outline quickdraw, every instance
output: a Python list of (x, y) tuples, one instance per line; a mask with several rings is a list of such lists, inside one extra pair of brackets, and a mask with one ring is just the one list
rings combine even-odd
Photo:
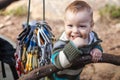
[[(28, 27), (25, 27), (25, 29), (23, 30), (18, 37), (18, 45), (17, 49), (18, 47), (16, 54), (15, 53), (16, 57), (16, 62), (17, 66), (16, 66), (18, 71), (19, 71), (20, 76), (22, 72), (23, 73), (27, 73), (32, 70), (38, 67), (43, 66), (50, 63), (50, 60), (52, 52), (52, 48), (54, 36), (51, 31), (50, 27), (46, 24), (48, 23), (42, 22), (38, 22), (40, 23), (35, 22), (31, 22), (29, 25), (29, 26), (30, 27), (28, 31), (24, 31), (27, 30), (26, 28), (28, 28)], [(25, 26), (25, 25), (26, 24), (22, 25)]]
[[(29, 0), (28, 15), (27, 23), (23, 24), (23, 26), (24, 30), (19, 34), (17, 40), (18, 40), (18, 44), (15, 55), (16, 59), (16, 68), (18, 72), (19, 76), (22, 76), (20, 75), (25, 74), (36, 68), (41, 67), (39, 66), (43, 66), (50, 63), (50, 60), (52, 52), (52, 47), (54, 38), (54, 34), (53, 36), (51, 29), (52, 30), (49, 25), (45, 22), (45, 7), (43, 6), (44, 7), (43, 10), (44, 10), (43, 17), (43, 21), (37, 22), (39, 21), (33, 21), (29, 22), (30, 0)], [(44, 5), (45, 4), (45, 0), (43, 0)]]

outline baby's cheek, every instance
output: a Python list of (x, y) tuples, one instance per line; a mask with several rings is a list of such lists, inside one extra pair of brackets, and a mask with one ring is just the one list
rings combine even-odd
[(88, 39), (89, 38), (88, 34), (84, 34), (83, 39)]
[(81, 37), (85, 39), (89, 37), (89, 33), (86, 31), (82, 31), (81, 35), (83, 36)]

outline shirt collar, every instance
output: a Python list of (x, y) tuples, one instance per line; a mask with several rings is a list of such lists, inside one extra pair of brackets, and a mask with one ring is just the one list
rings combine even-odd
[[(89, 44), (93, 43), (91, 42), (96, 42), (97, 40), (93, 32), (90, 32), (89, 35), (90, 41), (89, 39)], [(69, 41), (69, 40), (66, 35), (65, 32), (63, 32), (59, 39), (65, 41)]]

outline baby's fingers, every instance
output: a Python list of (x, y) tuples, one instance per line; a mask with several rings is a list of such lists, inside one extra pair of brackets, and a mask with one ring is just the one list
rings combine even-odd
[(102, 55), (93, 51), (90, 52), (92, 53), (90, 53), (92, 57), (92, 61), (96, 63), (97, 62), (100, 60)]

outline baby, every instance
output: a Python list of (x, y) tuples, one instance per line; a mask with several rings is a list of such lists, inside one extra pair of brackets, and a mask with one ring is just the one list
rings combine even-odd
[(79, 76), (82, 71), (83, 67), (82, 68), (78, 66), (72, 66), (73, 63), (75, 59), (81, 56), (86, 55), (91, 55), (92, 57), (92, 61), (95, 62), (96, 62), (101, 59), (102, 53), (102, 49), (100, 44), (101, 40), (98, 37), (96, 33), (92, 31), (93, 29), (94, 24), (93, 17), (93, 11), (91, 7), (85, 2), (80, 0), (76, 0), (69, 5), (68, 6), (65, 11), (65, 17), (64, 21), (65, 25), (65, 29), (64, 31), (58, 40), (54, 45), (53, 53), (52, 55), (51, 62), (59, 69), (63, 69), (63, 71), (60, 71), (56, 73), (53, 73), (50, 79), (51, 80), (80, 80), (80, 78)]

